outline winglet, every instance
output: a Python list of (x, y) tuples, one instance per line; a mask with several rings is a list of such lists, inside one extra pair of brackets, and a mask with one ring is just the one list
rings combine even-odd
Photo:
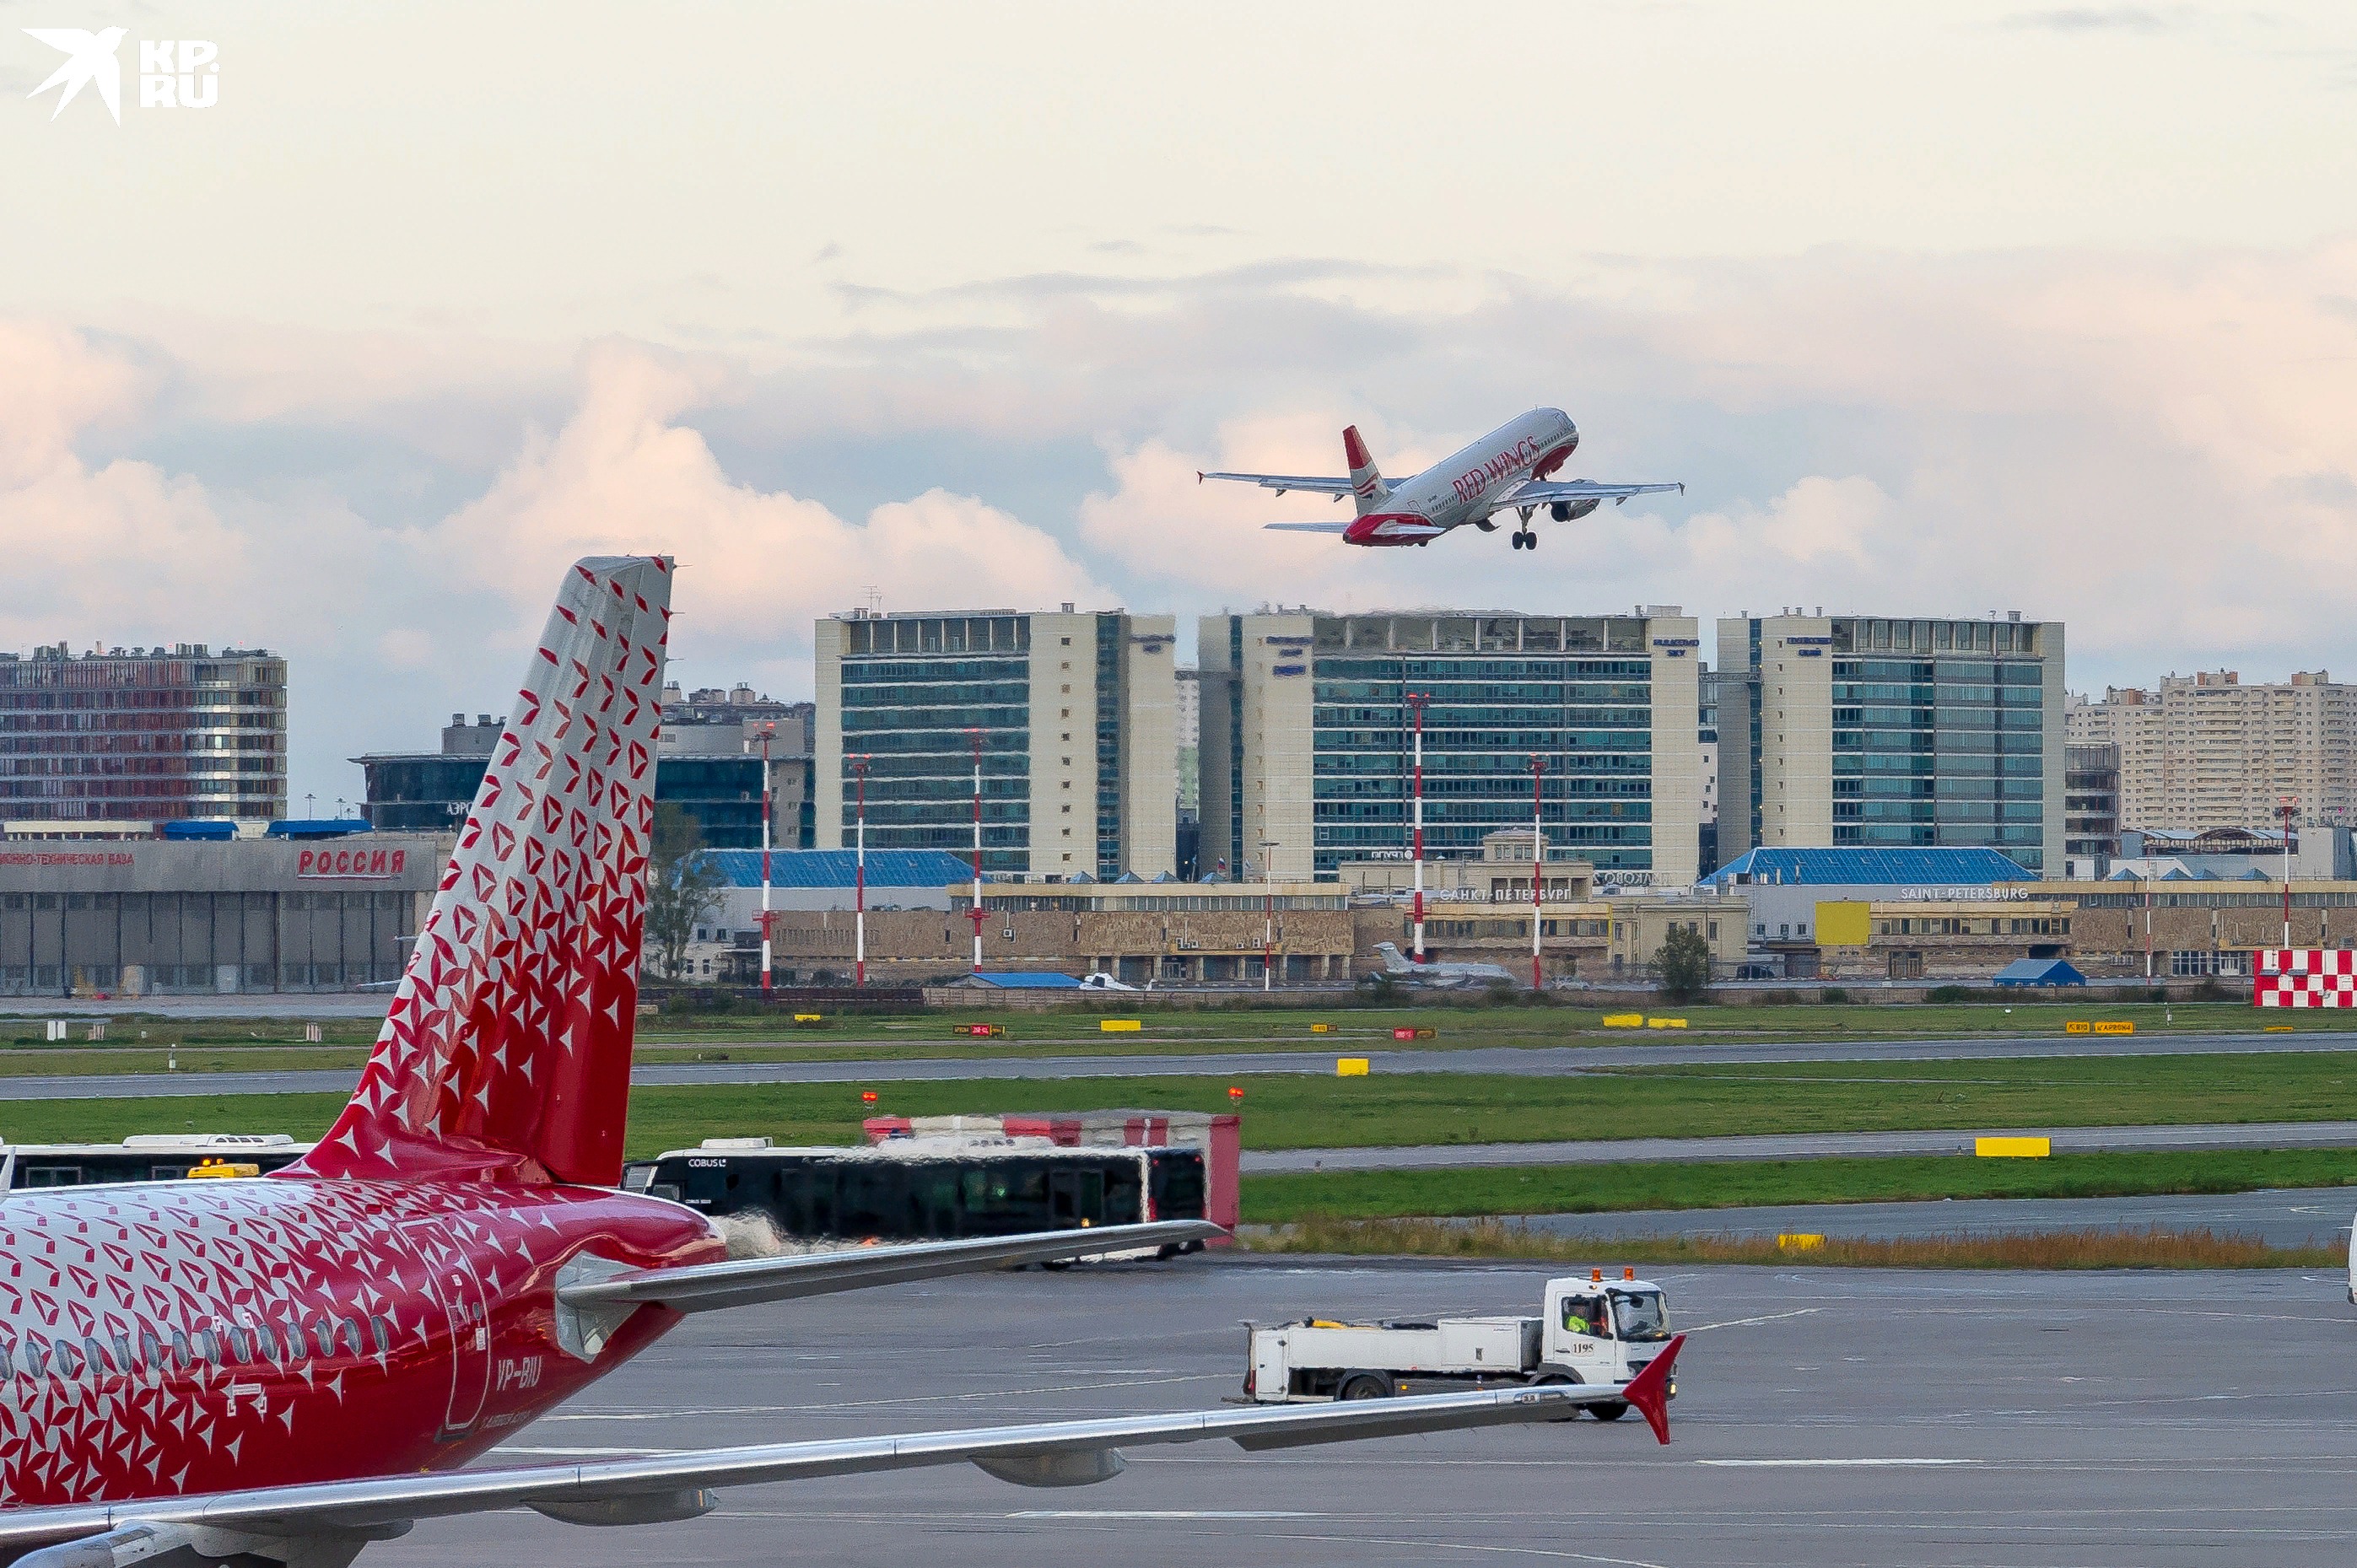
[(1198, 478), (1199, 484), (1204, 482), (1205, 478), (1205, 472), (1198, 470)]
[(1624, 1397), (1642, 1413), (1660, 1443), (1666, 1445), (1670, 1441), (1667, 1407), (1667, 1389), (1672, 1369), (1686, 1337), (1682, 1334), (1673, 1337), (1665, 1348), (1627, 1385)]

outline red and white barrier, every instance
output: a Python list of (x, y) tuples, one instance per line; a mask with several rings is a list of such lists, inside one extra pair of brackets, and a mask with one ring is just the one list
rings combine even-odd
[(2272, 950), (2260, 951), (2254, 982), (2254, 1004), (2259, 1007), (2357, 1007), (2357, 952), (2351, 950)]

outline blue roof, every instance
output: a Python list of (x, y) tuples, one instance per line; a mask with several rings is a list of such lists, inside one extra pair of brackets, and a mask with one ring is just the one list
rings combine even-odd
[(372, 824), (366, 820), (352, 818), (287, 819), (272, 822), (265, 829), (265, 836), (275, 838), (328, 838), (372, 832)]
[[(972, 859), (939, 850), (869, 850), (866, 854), (866, 881), (870, 887), (924, 887), (938, 889), (972, 880)], [(770, 882), (776, 887), (832, 888), (849, 889), (855, 886), (857, 854), (852, 850), (772, 850)], [(761, 884), (761, 853), (757, 849), (723, 849), (705, 852), (721, 866), (728, 886), (757, 887)]]
[(2060, 959), (2022, 959), (2008, 964), (1993, 977), (1994, 983), (2000, 985), (2085, 985), (2085, 976), (2073, 966)]
[(1712, 873), (1706, 883), (1721, 888), (1741, 878), (1766, 884), (1972, 886), (2039, 880), (2037, 874), (1996, 851), (1984, 848), (1941, 848), (1880, 849), (1762, 847), (1752, 849)]
[(1077, 977), (1062, 973), (1018, 972), (983, 972), (969, 978), (986, 985), (1010, 989), (1078, 989), (1082, 983)]

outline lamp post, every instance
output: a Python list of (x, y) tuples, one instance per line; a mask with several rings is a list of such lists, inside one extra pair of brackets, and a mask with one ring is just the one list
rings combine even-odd
[(855, 986), (865, 986), (865, 786), (872, 757), (866, 753), (847, 758), (856, 781), (856, 908)]
[(772, 779), (770, 764), (770, 747), (776, 726), (773, 721), (759, 725), (762, 763), (761, 789), (761, 879), (759, 910), (760, 983), (765, 1000), (772, 996), (771, 873), (772, 832)]
[(1412, 692), (1404, 693), (1404, 701), (1410, 706), (1414, 720), (1414, 757), (1412, 778), (1412, 852), (1414, 887), (1412, 909), (1412, 953), (1415, 963), (1426, 963), (1424, 895), (1423, 796), (1422, 790), (1424, 718), (1429, 693)]
[(1264, 960), (1264, 992), (1273, 989), (1273, 866), (1274, 852), (1278, 846), (1277, 841), (1264, 838), (1259, 841), (1261, 850), (1265, 900)]
[(1532, 947), (1532, 974), (1534, 993), (1544, 990), (1541, 963), (1541, 915), (1544, 883), (1543, 787), (1545, 759), (1534, 752), (1528, 757), (1534, 781), (1534, 855)]
[(983, 732), (979, 727), (967, 729), (973, 747), (973, 886), (971, 917), (973, 924), (973, 973), (978, 976), (983, 972), (983, 929), (985, 917), (982, 891), (983, 826), (982, 764)]

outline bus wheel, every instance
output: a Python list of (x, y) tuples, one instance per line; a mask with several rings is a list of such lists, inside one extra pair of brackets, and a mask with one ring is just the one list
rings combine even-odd
[(1616, 1401), (1590, 1405), (1589, 1409), (1598, 1420), (1608, 1422), (1618, 1421), (1627, 1414), (1631, 1407), (1626, 1402)]
[(1157, 1252), (1157, 1261), (1163, 1262), (1172, 1261), (1187, 1251), (1183, 1243), (1171, 1243), (1161, 1246)]
[(1076, 1260), (1062, 1259), (1043, 1262), (1040, 1265), (1042, 1269), (1053, 1272), (1061, 1272), (1072, 1268)]
[(1392, 1391), (1389, 1378), (1374, 1373), (1359, 1373), (1347, 1378), (1337, 1393), (1337, 1398), (1345, 1401), (1372, 1400), (1388, 1397)]

